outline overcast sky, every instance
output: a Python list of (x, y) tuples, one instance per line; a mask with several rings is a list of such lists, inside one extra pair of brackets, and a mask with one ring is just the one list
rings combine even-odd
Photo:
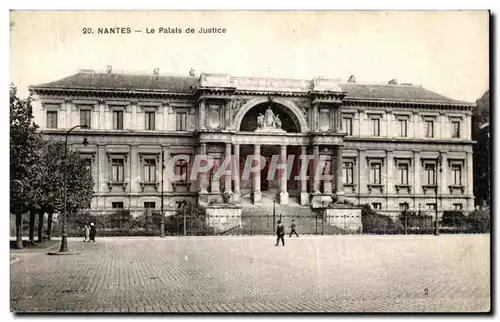
[[(112, 65), (114, 71), (153, 73), (153, 68), (159, 68), (161, 74), (188, 75), (190, 68), (209, 73), (228, 73), (234, 76), (250, 76), (309, 79), (318, 76), (346, 79), (353, 73), (359, 83), (385, 83), (393, 78), (422, 86), (451, 98), (473, 102), (482, 95), (489, 85), (489, 24), (487, 11), (463, 12), (335, 12), (331, 11), (313, 12), (214, 12), (124, 12), (62, 12), (12, 12), (11, 17), (11, 81), (20, 88), (20, 95), (27, 95), (26, 86), (53, 81), (75, 73), (80, 69), (105, 70), (106, 65)], [(201, 26), (225, 28), (226, 34), (186, 34), (185, 29), (191, 27), (197, 31)], [(97, 34), (98, 28), (131, 27), (131, 34)], [(182, 34), (159, 34), (159, 27), (182, 28)], [(92, 28), (94, 34), (83, 34), (83, 28)], [(155, 29), (156, 34), (146, 34), (146, 28)]]

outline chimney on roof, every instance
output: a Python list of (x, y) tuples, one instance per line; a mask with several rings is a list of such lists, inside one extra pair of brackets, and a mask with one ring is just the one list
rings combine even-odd
[(107, 65), (106, 71), (109, 75), (112, 71), (112, 66), (111, 65)]
[(189, 74), (191, 77), (195, 77), (195, 71), (192, 67), (189, 72)]
[(356, 77), (354, 75), (350, 75), (350, 76), (347, 82), (350, 83), (356, 83)]
[(155, 68), (154, 71), (154, 75), (157, 75), (158, 77), (159, 73), (159, 68)]
[(387, 83), (390, 85), (397, 85), (398, 83), (397, 79), (392, 79)]

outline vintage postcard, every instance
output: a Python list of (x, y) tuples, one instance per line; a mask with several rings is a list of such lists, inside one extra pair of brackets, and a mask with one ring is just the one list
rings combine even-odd
[(13, 312), (86, 312), (236, 313), (317, 312), (328, 313), (491, 312), (490, 229), (490, 154), (489, 11), (10, 11), (10, 307)]

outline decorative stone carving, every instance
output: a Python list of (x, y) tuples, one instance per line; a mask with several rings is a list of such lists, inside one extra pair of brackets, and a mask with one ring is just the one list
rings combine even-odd
[(269, 105), (264, 115), (260, 114), (257, 118), (258, 129), (256, 131), (260, 132), (263, 131), (281, 132), (285, 132), (285, 131), (281, 129), (282, 123), (277, 113), (276, 116)]
[(64, 101), (66, 103), (72, 103), (73, 101), (73, 99), (71, 98), (65, 98)]
[(220, 119), (219, 110), (219, 106), (215, 105), (210, 105), (212, 106), (209, 106), (207, 115), (208, 123), (208, 127), (211, 128), (218, 128), (220, 125)]
[(98, 99), (97, 102), (99, 104), (105, 104), (106, 101), (103, 99)]

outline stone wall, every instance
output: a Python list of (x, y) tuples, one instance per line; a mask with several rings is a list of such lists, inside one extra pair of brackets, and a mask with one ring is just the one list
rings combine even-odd
[(325, 211), (326, 220), (327, 224), (349, 231), (354, 231), (361, 232), (362, 230), (361, 212), (361, 208), (326, 208)]
[(220, 233), (235, 228), (240, 227), (242, 223), (241, 220), (241, 207), (225, 205), (226, 206), (206, 206), (206, 221), (207, 226), (212, 228), (216, 233)]

